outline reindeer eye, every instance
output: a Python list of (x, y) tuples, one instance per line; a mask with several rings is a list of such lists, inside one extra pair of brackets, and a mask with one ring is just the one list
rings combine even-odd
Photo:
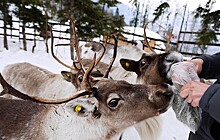
[(113, 98), (115, 99), (111, 99), (108, 103), (108, 106), (112, 108), (116, 107), (117, 106), (120, 99), (118, 98)]
[(142, 59), (140, 63), (141, 67), (144, 67), (148, 64), (146, 59), (143, 59), (143, 61)]
[(170, 63), (174, 62), (176, 61), (172, 58), (168, 59), (165, 60)]
[(83, 77), (84, 76), (80, 75), (79, 74), (78, 79), (81, 83), (83, 81)]

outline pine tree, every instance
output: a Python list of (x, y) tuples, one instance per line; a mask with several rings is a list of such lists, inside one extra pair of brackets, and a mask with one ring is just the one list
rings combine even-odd
[(4, 23), (4, 44), (3, 44), (5, 49), (9, 50), (8, 49), (7, 36), (7, 25), (10, 25), (12, 28), (12, 16), (9, 15), (9, 2), (6, 0), (2, 0), (0, 3), (0, 11), (1, 11)]
[(155, 16), (152, 22), (153, 23), (157, 22), (155, 21), (158, 20), (160, 16), (164, 14), (167, 8), (168, 9), (170, 7), (168, 3), (166, 2), (165, 2), (161, 4), (156, 8), (154, 13), (152, 14)]
[[(106, 12), (108, 11), (103, 11), (102, 7), (103, 3), (102, 1), (101, 5), (99, 2), (94, 2), (90, 0), (73, 0), (75, 1), (69, 0), (64, 0), (62, 1), (63, 7), (62, 5), (63, 9), (59, 10), (58, 15), (59, 18), (61, 22), (66, 22), (72, 14), (75, 18), (75, 23), (77, 30), (78, 38), (84, 40), (90, 40), (95, 37), (99, 37), (100, 35), (104, 35), (105, 33), (111, 31), (109, 30), (113, 28), (110, 26), (114, 26), (113, 21), (115, 22), (115, 19), (112, 17), (115, 16), (111, 13)], [(64, 16), (64, 14), (66, 15), (68, 16)]]
[(215, 2), (216, 1), (209, 0), (204, 7), (199, 6), (195, 11), (195, 18), (200, 18), (202, 19), (201, 22), (202, 27), (201, 28), (199, 31), (199, 34), (197, 36), (197, 42), (200, 46), (202, 50), (205, 49), (204, 46), (206, 44), (214, 42), (217, 42), (218, 40), (215, 33), (217, 31), (219, 31), (220, 27), (220, 20), (219, 22), (220, 16), (220, 10), (215, 11), (211, 12), (212, 8), (212, 6)]
[[(40, 23), (44, 18), (42, 11), (41, 11), (36, 7), (41, 5), (41, 1), (39, 0), (11, 0), (12, 4), (13, 2), (17, 8), (17, 9), (14, 10), (14, 14), (22, 21), (22, 25), (23, 47), (24, 50), (27, 50), (26, 36), (25, 32), (26, 24), (29, 23)], [(28, 6), (30, 7), (27, 7)]]

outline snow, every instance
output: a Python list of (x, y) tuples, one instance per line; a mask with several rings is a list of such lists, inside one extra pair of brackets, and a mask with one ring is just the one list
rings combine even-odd
[[(137, 28), (130, 26), (125, 26), (123, 27), (125, 32), (133, 33), (134, 34), (139, 35), (139, 36), (135, 36), (127, 34), (121, 34), (126, 38), (128, 39), (126, 40), (133, 40), (137, 42), (137, 45), (136, 46), (140, 48), (142, 48), (143, 45), (141, 41), (145, 40), (144, 39), (143, 37), (144, 33), (144, 28), (140, 27), (135, 27)], [(159, 34), (148, 29), (145, 29), (146, 35), (148, 37), (156, 39), (160, 39), (163, 40), (163, 39)], [(162, 49), (166, 50), (165, 49), (165, 46), (163, 42), (159, 41), (155, 41), (155, 48)], [(155, 50), (156, 53), (161, 53), (163, 52), (159, 50)], [(139, 37), (140, 35), (142, 37)], [(148, 41), (150, 41), (149, 38)]]
[[(129, 26), (125, 26), (124, 29), (125, 32), (133, 33), (139, 35), (143, 36), (144, 32), (144, 28), (140, 27), (136, 27), (136, 28)], [(163, 39), (160, 35), (155, 32), (152, 31), (148, 29), (146, 29), (146, 36), (149, 37), (157, 39)], [(124, 34), (122, 35), (129, 39), (138, 40), (143, 40), (143, 37), (141, 37), (135, 36), (133, 39), (133, 35)]]

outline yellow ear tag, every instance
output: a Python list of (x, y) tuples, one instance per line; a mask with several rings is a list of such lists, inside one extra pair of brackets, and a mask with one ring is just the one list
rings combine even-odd
[(129, 67), (130, 65), (127, 61), (125, 64), (126, 67)]
[(77, 112), (77, 113), (81, 111), (82, 110), (82, 106), (78, 105), (76, 106), (75, 107), (75, 112)]
[(67, 73), (67, 77), (70, 77), (72, 75), (68, 74)]

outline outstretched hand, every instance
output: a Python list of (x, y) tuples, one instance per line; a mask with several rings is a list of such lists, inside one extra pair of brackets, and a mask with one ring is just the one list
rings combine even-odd
[(186, 101), (192, 105), (194, 107), (199, 106), (199, 103), (201, 98), (210, 85), (208, 85), (204, 83), (197, 81), (192, 81), (186, 84), (181, 88), (180, 95), (182, 98), (186, 98)]

